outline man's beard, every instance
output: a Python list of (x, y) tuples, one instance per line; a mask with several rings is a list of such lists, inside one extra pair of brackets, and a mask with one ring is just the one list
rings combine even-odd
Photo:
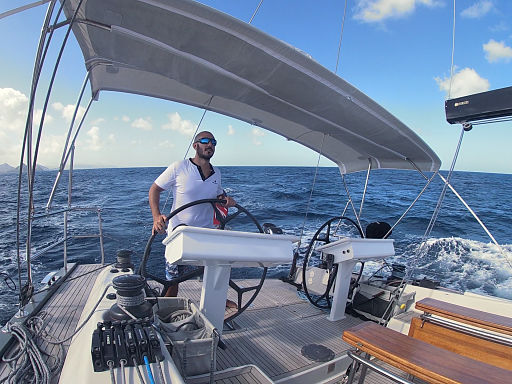
[(200, 148), (199, 147), (197, 152), (200, 159), (201, 158), (207, 160), (211, 159), (212, 155), (213, 157), (214, 152), (212, 149), (210, 153), (205, 152), (207, 151), (206, 149), (204, 150)]

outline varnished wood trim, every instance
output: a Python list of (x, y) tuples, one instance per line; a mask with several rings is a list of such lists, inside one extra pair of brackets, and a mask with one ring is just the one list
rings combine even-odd
[(496, 332), (512, 335), (512, 318), (494, 314), (445, 302), (431, 298), (426, 298), (416, 303), (416, 309), (438, 316), (447, 318), (467, 324), (490, 330)]
[(430, 383), (439, 384), (455, 384), (459, 383), (470, 384), (509, 384), (512, 372), (507, 370), (465, 357), (429, 344), (371, 322), (367, 322), (346, 330), (343, 335), (343, 340), (349, 344), (403, 371)]

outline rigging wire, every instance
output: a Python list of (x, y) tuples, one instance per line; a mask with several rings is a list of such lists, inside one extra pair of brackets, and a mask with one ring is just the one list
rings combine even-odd
[(504, 251), (500, 244), (496, 241), (494, 237), (481, 220), (472, 209), (449, 182), (439, 173), (439, 176), (443, 181), (451, 190), (459, 200), (463, 203), (466, 208), (473, 216), (484, 230), (498, 249), (500, 253), (511, 268), (512, 268), (512, 262)]
[(340, 35), (338, 48), (336, 65), (335, 69), (335, 73), (337, 74), (339, 61), (340, 57), (341, 48), (343, 33), (346, 15), (347, 5), (348, 0), (345, 0), (344, 12), (343, 14), (341, 30)]
[(395, 290), (395, 296), (393, 300), (390, 300), (383, 314), (379, 320), (379, 323), (382, 324), (388, 321), (383, 318), (388, 312), (392, 315), (391, 306), (398, 303), (411, 277), (414, 273), (416, 271), (419, 260), (428, 252), (427, 244), (427, 240), (430, 236), (432, 230), (439, 214), (448, 186), (450, 180), (453, 173), (456, 161), (458, 157), (465, 130), (463, 127), (461, 133), (459, 140), (446, 180), (437, 202), (436, 206), (426, 230), (416, 251), (411, 262), (408, 267), (398, 286)]
[[(190, 142), (183, 158), (184, 161), (187, 157), (188, 153), (194, 141), (199, 129), (208, 110), (207, 107), (209, 107), (214, 96), (212, 95), (209, 100), (208, 103), (204, 109), (202, 116), (198, 124), (194, 133), (193, 134)], [(162, 211), (165, 211), (171, 192), (171, 189), (169, 189)]]
[(253, 14), (248, 23), (251, 24), (259, 9), (263, 2), (263, 0), (260, 0), (260, 1), (258, 5)]
[[(200, 127), (208, 109), (207, 110), (205, 106), (202, 116), (190, 141), (186, 151), (183, 159), (185, 160), (187, 157), (191, 147)], [(259, 4), (258, 5), (248, 23), (249, 24), (251, 24), (263, 2), (263, 0), (260, 0)], [(167, 194), (167, 196), (163, 206), (162, 211), (165, 211), (169, 198), (170, 198), (171, 190), (169, 190)], [(210, 106), (211, 102), (213, 99), (214, 95), (212, 95), (209, 100), (207, 106), (207, 107)]]
[(302, 242), (302, 238), (304, 233), (305, 226), (310, 207), (310, 205), (312, 198), (317, 177), (319, 167), (319, 163), (322, 155), (324, 142), (325, 138), (325, 133), (322, 138), (322, 140), (320, 150), (318, 153), (317, 166), (316, 164), (315, 172), (311, 188), (310, 195), (308, 201), (304, 218), (298, 243), (297, 245), (297, 249), (299, 249)]
[(424, 255), (427, 251), (427, 239), (430, 235), (438, 216), (450, 181), (453, 174), (454, 169), (457, 158), (459, 153), (465, 130), (463, 128), (460, 135), (459, 140), (446, 180), (439, 197), (436, 206), (429, 223), (420, 243), (420, 245), (416, 252), (413, 260), (407, 271), (404, 275), (402, 281), (408, 280), (410, 276), (412, 276), (416, 269), (420, 257)]
[(452, 41), (452, 51), (451, 56), (450, 77), (450, 81), (449, 86), (448, 99), (452, 98), (451, 97), (451, 93), (453, 80), (454, 64), (454, 59), (455, 39), (456, 15), (456, 0), (453, 0), (453, 20)]

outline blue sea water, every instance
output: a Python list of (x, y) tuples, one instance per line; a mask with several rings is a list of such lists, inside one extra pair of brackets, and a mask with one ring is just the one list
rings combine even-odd
[[(412, 269), (414, 278), (426, 277), (441, 281), (443, 286), (462, 291), (470, 291), (512, 299), (512, 219), (509, 212), (512, 205), (512, 175), (483, 173), (455, 172), (451, 183), (482, 220), (502, 246), (501, 250), (492, 243), (486, 233), (450, 190), (446, 194), (439, 217), (427, 243), (426, 253), (420, 258), (416, 257), (416, 250), (421, 241), (434, 209), (442, 186), (440, 179), (436, 179), (393, 232), (392, 237), (395, 241), (396, 256), (391, 261), (405, 264)], [(270, 222), (282, 228), (286, 234), (303, 235), (303, 245), (307, 243), (314, 233), (326, 220), (343, 212), (347, 200), (343, 183), (337, 168), (319, 168), (311, 200), (310, 196), (316, 169), (312, 167), (221, 167), (225, 190), (262, 223)], [(73, 206), (101, 206), (106, 262), (112, 262), (118, 249), (130, 249), (134, 251), (136, 265), (142, 256), (151, 231), (152, 219), (148, 204), (148, 188), (164, 168), (150, 168), (102, 169), (75, 170), (73, 177)], [(378, 171), (371, 175), (362, 213), (362, 226), (374, 221), (386, 221), (392, 225), (397, 221), (425, 185), (425, 180), (416, 172), (394, 171)], [(0, 272), (13, 278), (18, 286), (18, 273), (16, 257), (16, 212), (17, 174), (0, 174)], [(36, 254), (63, 235), (62, 214), (39, 219), (33, 224), (32, 254)], [(98, 239), (73, 240), (68, 248), (69, 262), (94, 263), (100, 260)], [(34, 282), (39, 282), (49, 270), (56, 270), (62, 266), (62, 245), (33, 259)], [(69, 232), (74, 235), (98, 233), (98, 217), (80, 210), (70, 215)], [(36, 174), (35, 213), (43, 213), (56, 173), (49, 171)], [(16, 312), (17, 295), (5, 283), (0, 295), (0, 320), (2, 324)], [(359, 211), (366, 174), (360, 173), (347, 176), (346, 180), (357, 211)], [(155, 240), (149, 266), (152, 273), (163, 275), (163, 246)], [(52, 210), (65, 207), (67, 203), (67, 175), (63, 176)], [(252, 225), (244, 218), (230, 224), (233, 229), (253, 230)], [(270, 276), (286, 275), (289, 265), (270, 270)], [(23, 255), (26, 229), (23, 218), (21, 237)], [(350, 207), (346, 215), (354, 219), (353, 211)], [(355, 235), (354, 228), (347, 226), (346, 231)], [(172, 196), (164, 209), (168, 214)], [(168, 195), (163, 194), (161, 201), (163, 205)], [(26, 216), (27, 211), (25, 203), (22, 215)], [(27, 272), (23, 268), (22, 275), (24, 280)], [(369, 268), (377, 269), (379, 264)]]

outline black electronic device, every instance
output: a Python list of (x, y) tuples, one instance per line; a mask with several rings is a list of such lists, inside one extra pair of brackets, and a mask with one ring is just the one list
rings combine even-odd
[(91, 353), (94, 371), (99, 372), (106, 371), (112, 368), (118, 368), (123, 366), (145, 365), (144, 356), (152, 363), (165, 360), (160, 345), (160, 339), (149, 318), (126, 321), (109, 321), (99, 322), (96, 329), (92, 332)]
[(468, 123), (476, 121), (486, 120), (512, 116), (512, 87), (508, 87), (451, 99), (445, 101), (445, 107), (446, 119), (450, 124), (463, 123)]
[(124, 332), (120, 322), (113, 322), (114, 336), (114, 341), (116, 356), (116, 366), (121, 366), (121, 361), (124, 361), (124, 365), (133, 365), (132, 361), (130, 361), (127, 350), (125, 340)]
[(130, 363), (134, 363), (133, 362), (134, 357), (137, 364), (141, 364), (141, 359), (138, 352), (137, 344), (137, 340), (134, 332), (133, 327), (131, 324), (127, 324), (124, 328), (124, 334), (127, 347), (127, 351), (129, 355), (129, 359)]
[(105, 369), (103, 362), (102, 349), (103, 351), (102, 344), (102, 328), (103, 324), (99, 323), (97, 328), (93, 331), (91, 347), (91, 351), (94, 371), (97, 372), (104, 371)]
[(102, 334), (103, 357), (104, 367), (110, 367), (110, 364), (115, 364), (115, 353), (114, 340), (113, 329), (110, 322), (105, 322), (104, 327)]
[(140, 355), (143, 360), (144, 356), (146, 356), (150, 362), (155, 362), (154, 358), (152, 358), (149, 341), (147, 336), (141, 324), (139, 323), (135, 323), (134, 326), (134, 332), (136, 336), (137, 342), (138, 348), (139, 346)]

